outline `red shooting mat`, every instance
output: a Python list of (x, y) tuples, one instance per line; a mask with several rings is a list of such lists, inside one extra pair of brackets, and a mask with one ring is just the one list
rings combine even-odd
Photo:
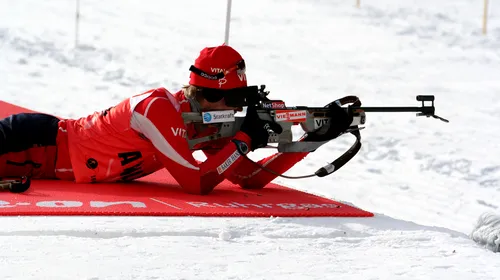
[[(5, 192), (0, 192), (0, 216), (40, 215), (55, 216), (81, 215), (88, 216), (202, 216), (219, 217), (223, 216), (242, 217), (373, 217), (372, 213), (332, 200), (275, 184), (270, 184), (261, 190), (245, 190), (227, 181), (222, 182), (211, 194), (203, 196), (185, 194), (166, 170), (162, 170), (131, 183), (78, 184), (66, 181), (50, 180), (33, 180), (29, 190), (20, 194)], [(26, 112), (30, 110), (0, 101), (0, 118), (19, 112)]]

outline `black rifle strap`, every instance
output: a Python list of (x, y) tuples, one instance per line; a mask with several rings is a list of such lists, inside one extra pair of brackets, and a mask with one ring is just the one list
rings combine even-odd
[[(361, 147), (361, 137), (360, 133), (358, 129), (354, 128), (356, 130), (349, 132), (356, 137), (355, 143), (343, 154), (332, 162), (325, 166), (319, 169), (313, 174), (306, 175), (300, 176), (289, 176), (281, 174), (270, 169), (255, 162), (246, 156), (246, 154), (238, 150), (241, 156), (242, 156), (255, 165), (260, 169), (270, 173), (276, 176), (289, 179), (301, 179), (313, 177), (315, 176), (322, 177), (329, 175), (337, 171), (349, 161), (357, 154)], [(244, 177), (237, 175), (235, 176)]]

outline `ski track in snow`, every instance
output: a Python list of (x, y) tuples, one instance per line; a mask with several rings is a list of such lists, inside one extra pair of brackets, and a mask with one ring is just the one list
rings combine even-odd
[[(349, 279), (356, 279), (377, 276), (381, 278), (388, 277), (418, 278), (424, 270), (436, 270), (433, 275), (464, 277), (471, 274), (467, 270), (482, 269), (476, 266), (488, 251), (479, 251), (466, 235), (443, 228), (422, 226), (411, 222), (398, 221), (384, 216), (379, 216), (375, 219), (327, 219), (323, 218), (301, 219), (272, 218), (268, 219), (195, 219), (194, 223), (185, 222), (193, 218), (168, 218), (150, 219), (134, 217), (128, 218), (81, 218), (79, 224), (67, 224), (66, 218), (5, 218), (12, 228), (23, 228), (23, 230), (2, 230), (0, 234), (4, 250), (9, 248), (9, 271), (14, 274), (32, 262), (43, 268), (42, 275), (49, 278), (51, 269), (57, 270), (56, 276), (69, 274), (87, 279), (149, 279), (164, 278), (162, 271), (174, 271), (167, 278), (179, 279), (183, 277), (209, 279), (204, 271), (212, 271), (220, 279), (260, 279), (269, 277), (283, 279), (289, 275), (298, 275), (307, 279), (318, 279), (317, 268), (321, 269), (322, 278), (342, 274)], [(60, 258), (66, 262), (80, 262), (79, 268), (61, 266), (50, 261), (51, 257)], [(119, 266), (116, 261), (116, 250), (127, 257), (128, 266)], [(456, 264), (456, 258), (469, 260), (473, 265), (466, 268)], [(221, 259), (207, 259), (207, 254), (217, 254)], [(245, 270), (249, 266), (259, 266), (258, 270)], [(19, 242), (24, 243), (23, 249), (15, 249)], [(29, 274), (22, 273), (24, 279), (31, 279)], [(45, 258), (40, 259), (40, 251), (44, 252)], [(60, 224), (57, 229), (52, 228), (54, 224)], [(498, 269), (498, 265), (493, 265), (490, 269)], [(148, 270), (147, 277), (140, 274)]]
[[(488, 37), (480, 31), (481, 6), (476, 2), (465, 0), (443, 3), (428, 0), (363, 2), (360, 10), (342, 1), (280, 1), (256, 1), (251, 4), (233, 3), (230, 43), (240, 50), (247, 61), (249, 84), (267, 84), (273, 96), (282, 98), (290, 105), (321, 106), (342, 95), (357, 94), (367, 106), (416, 106), (415, 94), (432, 94), (436, 96), (436, 115), (451, 119), (449, 124), (408, 114), (368, 114), (362, 149), (356, 158), (331, 178), (314, 178), (306, 182), (277, 178), (275, 182), (344, 202), (377, 213), (373, 219), (249, 219), (77, 217), (4, 217), (0, 235), (3, 253), (0, 274), (3, 279), (206, 279), (426, 279), (443, 277), (451, 279), (498, 279), (498, 256), (500, 233), (495, 214), (499, 214), (500, 171), (498, 135), (500, 115), (500, 5), (491, 5)], [(225, 2), (208, 4), (192, 1), (173, 4), (146, 1), (117, 4), (111, 1), (82, 1), (80, 47), (73, 48), (73, 2), (52, 1), (0, 2), (0, 100), (67, 117), (77, 117), (108, 107), (131, 95), (160, 85), (174, 92), (187, 82), (189, 65), (202, 47), (221, 43), (224, 34)], [(311, 155), (286, 175), (301, 175), (314, 171), (349, 147), (351, 138), (343, 135), (335, 144), (322, 147), (323, 153)], [(257, 158), (269, 153), (265, 151), (251, 156)], [(490, 210), (493, 216), (480, 216)]]

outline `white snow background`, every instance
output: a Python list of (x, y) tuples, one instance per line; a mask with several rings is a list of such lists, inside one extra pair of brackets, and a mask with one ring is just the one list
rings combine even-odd
[[(495, 253), (500, 243), (499, 215), (500, 208), (500, 3), (490, 0), (488, 34), (482, 35), (483, 1), (461, 0), (392, 0), (362, 1), (359, 10), (354, 1), (254, 0), (233, 2), (229, 43), (245, 57), (249, 84), (267, 84), (273, 98), (282, 98), (289, 105), (322, 106), (349, 93), (359, 96), (365, 106), (418, 106), (414, 96), (421, 94), (435, 94), (436, 114), (449, 119), (449, 123), (408, 113), (369, 113), (363, 135), (363, 146), (357, 157), (332, 176), (302, 180), (275, 179), (277, 183), (351, 204), (375, 213), (376, 218), (302, 218), (88, 217), (2, 217), (0, 229), (0, 279), (500, 279), (500, 255)], [(221, 44), (224, 40), (226, 1), (80, 0), (79, 46), (75, 48), (75, 1), (51, 0), (0, 0), (0, 100), (65, 117), (79, 117), (107, 108), (127, 97), (161, 85), (174, 92), (188, 82), (188, 69), (203, 47)], [(349, 147), (353, 138), (343, 136), (312, 154), (286, 174), (297, 175), (313, 172)], [(271, 151), (259, 151), (254, 158), (266, 156)]]

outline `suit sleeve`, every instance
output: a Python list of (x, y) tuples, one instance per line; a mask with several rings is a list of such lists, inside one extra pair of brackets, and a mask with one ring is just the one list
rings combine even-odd
[[(244, 158), (232, 172), (226, 172), (213, 179), (218, 181), (219, 183), (226, 179), (246, 189), (260, 189), (264, 187), (277, 177), (276, 175), (264, 170), (255, 164)], [(277, 153), (265, 158), (264, 158), (257, 162), (258, 165), (263, 166), (279, 174), (283, 174), (294, 166), (309, 154), (308, 152), (302, 152), (298, 153)], [(204, 151), (204, 153), (208, 160), (217, 155), (216, 153), (210, 150)]]
[[(207, 194), (211, 192), (216, 185), (220, 183), (220, 175), (228, 172), (232, 172), (243, 159), (239, 153), (234, 142), (230, 142), (214, 155), (202, 163), (197, 162), (194, 158), (185, 137), (186, 129), (181, 114), (172, 103), (165, 95), (160, 96), (154, 94), (140, 102), (134, 109), (131, 122), (134, 129), (149, 139), (156, 149), (158, 158), (173, 177), (186, 192), (194, 194)], [(233, 137), (237, 141), (241, 141), (249, 146), (250, 140), (246, 134), (239, 132)]]

